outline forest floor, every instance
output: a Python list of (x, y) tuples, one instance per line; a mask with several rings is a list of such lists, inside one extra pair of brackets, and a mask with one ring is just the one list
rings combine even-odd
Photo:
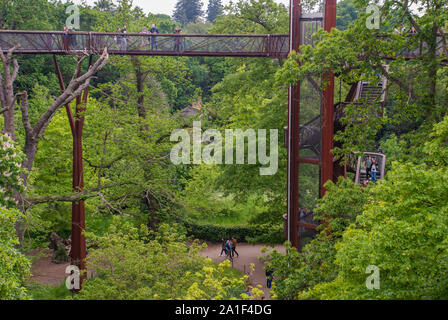
[(33, 261), (31, 270), (32, 276), (30, 280), (36, 282), (46, 285), (59, 286), (66, 278), (68, 275), (65, 273), (67, 265), (68, 267), (70, 263), (56, 264), (52, 262), (52, 251), (48, 249), (43, 249), (41, 250), (36, 250), (27, 254), (27, 256), (31, 256), (36, 257)]
[[(266, 279), (264, 267), (264, 262), (259, 260), (258, 257), (262, 255), (261, 250), (265, 245), (261, 244), (252, 245), (247, 243), (239, 243), (235, 250), (239, 253), (239, 258), (235, 255), (233, 268), (237, 268), (240, 272), (248, 274), (250, 271), (250, 265), (254, 263), (255, 269), (250, 279), (252, 286), (261, 285), (262, 289), (261, 290), (266, 293), (261, 297), (266, 300), (270, 300), (270, 292), (266, 285)], [(207, 242), (208, 247), (200, 252), (205, 256), (210, 258), (214, 261), (219, 263), (225, 260), (225, 256), (220, 256), (221, 248), (221, 244), (216, 244)], [(285, 248), (281, 245), (276, 245), (275, 249), (280, 252), (285, 253)], [(270, 252), (273, 248), (272, 247), (268, 247)]]

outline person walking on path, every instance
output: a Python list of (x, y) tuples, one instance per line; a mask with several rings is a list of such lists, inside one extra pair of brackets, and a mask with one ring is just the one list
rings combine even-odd
[(271, 289), (273, 277), (273, 269), (269, 268), (270, 267), (266, 267), (266, 273), (265, 271), (266, 276), (267, 286), (268, 289)]
[(226, 240), (225, 246), (226, 248), (226, 255), (229, 255), (230, 259), (232, 256), (231, 251), (231, 247), (230, 240)]
[(237, 241), (235, 237), (232, 237), (231, 244), (231, 248), (232, 258), (236, 252), (237, 256), (238, 258), (239, 256), (239, 255), (237, 251), (236, 250)]
[(221, 240), (222, 244), (222, 247), (220, 255), (221, 257), (223, 253), (226, 254), (227, 254), (226, 243), (226, 239), (225, 241), (223, 237)]

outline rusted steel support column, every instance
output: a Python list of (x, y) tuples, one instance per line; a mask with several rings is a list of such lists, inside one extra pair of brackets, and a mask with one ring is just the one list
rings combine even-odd
[[(69, 104), (66, 105), (67, 114), (72, 132), (73, 142), (73, 175), (72, 186), (74, 192), (82, 192), (84, 188), (83, 172), (82, 149), (82, 137), (84, 122), (84, 114), (88, 97), (89, 88), (86, 88), (81, 99), (81, 95), (76, 98), (76, 104), (75, 115), (73, 116), (71, 108)], [(84, 201), (83, 200), (72, 203), (72, 235), (71, 252), (70, 256), (71, 260), (71, 265), (75, 265), (82, 271), (86, 270), (85, 262), (86, 254), (86, 242), (83, 233), (85, 229), (85, 212)], [(64, 91), (65, 87), (58, 63), (55, 56), (54, 60), (61, 90)], [(90, 56), (89, 61), (89, 68), (92, 63), (93, 56)], [(81, 276), (81, 284), (86, 275)], [(80, 75), (78, 72), (78, 78)]]
[[(324, 196), (326, 191), (323, 185), (329, 180), (333, 180), (333, 158), (331, 151), (333, 147), (334, 125), (334, 73), (326, 73), (323, 78), (326, 85), (323, 95), (323, 101), (321, 123), (322, 128), (321, 159), (322, 164), (321, 171), (321, 196)], [(336, 28), (336, 0), (326, 0), (325, 3), (324, 28), (327, 32), (330, 32), (332, 28)]]
[[(288, 157), (287, 180), (287, 231), (288, 239), (297, 250), (299, 246), (298, 239), (298, 224), (299, 202), (299, 129), (300, 125), (299, 121), (300, 113), (300, 81), (296, 85), (290, 86), (289, 91), (288, 114)], [(301, 11), (300, 0), (290, 0), (290, 39), (289, 48), (291, 52), (293, 50), (298, 51), (300, 43), (300, 21)]]

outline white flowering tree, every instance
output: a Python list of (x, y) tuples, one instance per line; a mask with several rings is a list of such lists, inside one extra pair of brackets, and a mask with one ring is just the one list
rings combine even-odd
[(4, 209), (17, 206), (17, 202), (14, 196), (15, 191), (19, 193), (24, 192), (24, 188), (22, 180), (20, 176), (23, 171), (21, 168), (21, 164), (24, 158), (22, 152), (15, 147), (14, 142), (9, 135), (0, 133), (0, 208)]
[(9, 135), (0, 133), (0, 300), (9, 299), (26, 299), (30, 297), (23, 285), (24, 281), (29, 277), (30, 263), (26, 258), (16, 247), (19, 243), (15, 231), (15, 225), (21, 213), (16, 209), (17, 203), (14, 195), (23, 192), (24, 188), (22, 180), (20, 176), (22, 172), (21, 165), (23, 158), (23, 154), (15, 148), (14, 143)]

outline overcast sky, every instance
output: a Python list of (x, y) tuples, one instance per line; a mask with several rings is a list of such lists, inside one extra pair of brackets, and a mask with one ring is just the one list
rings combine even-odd
[[(177, 0), (134, 0), (133, 3), (136, 6), (143, 8), (146, 13), (150, 12), (155, 14), (160, 13), (167, 14), (171, 16), (175, 6)], [(289, 6), (289, 0), (275, 0), (276, 2), (286, 4), (284, 5)], [(202, 0), (203, 4), (203, 10), (206, 10), (208, 4), (208, 0)], [(92, 5), (96, 0), (87, 0), (88, 5)], [(231, 0), (221, 0), (224, 5), (228, 4)], [(74, 3), (80, 3), (82, 0), (75, 0)], [(233, 2), (238, 2), (234, 0)]]

